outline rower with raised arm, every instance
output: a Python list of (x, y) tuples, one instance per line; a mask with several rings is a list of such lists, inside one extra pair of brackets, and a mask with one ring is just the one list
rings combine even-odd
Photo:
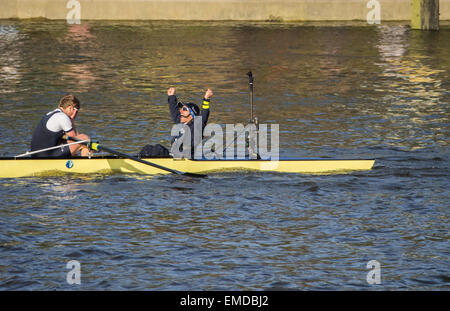
[[(36, 127), (33, 134), (31, 144), (31, 152), (57, 146), (63, 143), (63, 136), (66, 135), (82, 140), (89, 140), (88, 136), (84, 134), (79, 134), (76, 129), (74, 121), (80, 108), (80, 102), (74, 95), (66, 95), (59, 100), (58, 108), (46, 114), (40, 121)], [(88, 156), (90, 151), (86, 145), (82, 144), (72, 144), (63, 146), (62, 147), (32, 154), (32, 157), (45, 157), (68, 158), (77, 155), (79, 151), (82, 156)], [(73, 141), (67, 141), (70, 143)]]
[[(176, 124), (179, 123), (187, 125), (190, 131), (191, 143), (191, 158), (193, 158), (196, 143), (201, 143), (201, 139), (203, 138), (203, 131), (208, 121), (210, 112), (210, 101), (213, 94), (212, 90), (208, 88), (205, 93), (202, 103), (202, 108), (201, 112), (199, 108), (196, 104), (188, 102), (178, 102), (176, 95), (176, 89), (172, 87), (168, 91), (168, 101), (172, 119)], [(200, 141), (195, 141), (195, 129), (194, 131), (195, 118), (200, 116), (201, 118), (201, 134)], [(181, 138), (183, 134), (182, 130), (179, 136), (173, 138), (172, 143), (172, 152), (181, 150), (176, 150), (173, 148), (178, 148), (177, 140)]]
[[(178, 102), (176, 95), (176, 89), (172, 87), (167, 90), (169, 108), (172, 120), (176, 124), (184, 124), (189, 128), (191, 135), (191, 148), (190, 157), (194, 158), (195, 138), (194, 123), (195, 118), (200, 117), (202, 121), (201, 126), (201, 132), (203, 135), (203, 131), (208, 121), (210, 112), (210, 103), (213, 93), (211, 89), (207, 89), (204, 95), (202, 103), (202, 111), (195, 103), (185, 102)], [(169, 157), (171, 154), (168, 149), (158, 143), (157, 145), (147, 145), (140, 151), (139, 156), (142, 157)], [(173, 146), (178, 145), (174, 143), (183, 136), (183, 132), (181, 130), (179, 136), (173, 137), (171, 145), (173, 150)], [(173, 152), (172, 156), (177, 157)]]

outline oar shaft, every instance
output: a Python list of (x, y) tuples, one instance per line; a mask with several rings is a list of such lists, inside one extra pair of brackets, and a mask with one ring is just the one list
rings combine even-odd
[(128, 158), (140, 163), (152, 166), (156, 168), (170, 172), (176, 174), (183, 174), (182, 172), (165, 167), (161, 166), (157, 164), (146, 161), (134, 156), (122, 153), (118, 151), (105, 147), (101, 145), (97, 145), (97, 150), (102, 150), (119, 156), (122, 157)]
[[(87, 142), (86, 145), (88, 145), (91, 149), (99, 151), (105, 151), (109, 153), (117, 155), (121, 157), (130, 159), (143, 164), (147, 165), (172, 173), (180, 175), (185, 175), (195, 177), (206, 177), (206, 175), (200, 174), (188, 173), (182, 172), (175, 170), (150, 162), (144, 160), (134, 156), (126, 154), (104, 146), (97, 143)], [(65, 135), (65, 139), (74, 141), (78, 141), (81, 142), (81, 140), (77, 138)]]

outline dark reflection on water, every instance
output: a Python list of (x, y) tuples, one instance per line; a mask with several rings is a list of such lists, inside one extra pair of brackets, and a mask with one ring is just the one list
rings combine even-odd
[[(160, 290), (297, 289), (447, 289), (449, 282), (448, 204), (449, 194), (449, 28), (445, 26), (438, 32), (415, 32), (400, 24), (387, 24), (375, 27), (250, 23), (92, 22), (69, 26), (62, 22), (24, 21), (0, 21), (0, 155), (9, 156), (26, 152), (33, 128), (42, 115), (52, 109), (59, 97), (73, 91), (83, 102), (78, 122), (80, 130), (109, 146), (134, 154), (148, 142), (168, 144), (171, 124), (168, 117), (166, 91), (169, 86), (177, 86), (180, 99), (199, 102), (206, 87), (214, 88), (211, 122), (224, 123), (248, 122), (249, 114), (246, 71), (254, 71), (256, 113), (262, 122), (280, 124), (280, 147), (283, 156), (377, 158), (373, 171), (329, 176), (236, 173), (211, 175), (203, 180), (187, 180), (169, 176), (153, 177), (111, 175), (73, 176), (0, 180), (0, 289), (156, 289)], [(66, 263), (70, 260), (81, 261), (82, 285), (77, 287), (66, 283)], [(367, 284), (367, 262), (374, 259), (382, 264), (382, 284), (375, 287)]]

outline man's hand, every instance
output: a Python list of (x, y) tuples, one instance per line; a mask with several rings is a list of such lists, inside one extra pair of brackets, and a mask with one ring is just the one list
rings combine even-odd
[(169, 88), (167, 92), (168, 94), (168, 96), (175, 95), (176, 93), (176, 88), (172, 87), (170, 88)]
[(206, 92), (205, 93), (204, 99), (205, 98), (207, 101), (211, 96), (212, 98), (213, 94), (212, 90), (208, 88)]

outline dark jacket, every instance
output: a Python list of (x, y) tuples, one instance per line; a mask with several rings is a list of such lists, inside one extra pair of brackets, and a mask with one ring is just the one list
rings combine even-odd
[[(168, 97), (168, 102), (171, 115), (172, 119), (175, 124), (179, 124), (181, 116), (179, 110), (178, 103), (176, 95), (172, 95)], [(203, 137), (203, 130), (207, 124), (210, 112), (209, 106), (210, 100), (203, 99), (203, 103), (200, 115), (202, 118), (202, 139)], [(192, 120), (186, 125), (189, 127), (191, 134), (191, 158), (195, 157), (194, 156), (195, 145), (194, 142), (194, 120)], [(182, 136), (181, 134), (172, 139), (172, 145), (176, 140)]]

